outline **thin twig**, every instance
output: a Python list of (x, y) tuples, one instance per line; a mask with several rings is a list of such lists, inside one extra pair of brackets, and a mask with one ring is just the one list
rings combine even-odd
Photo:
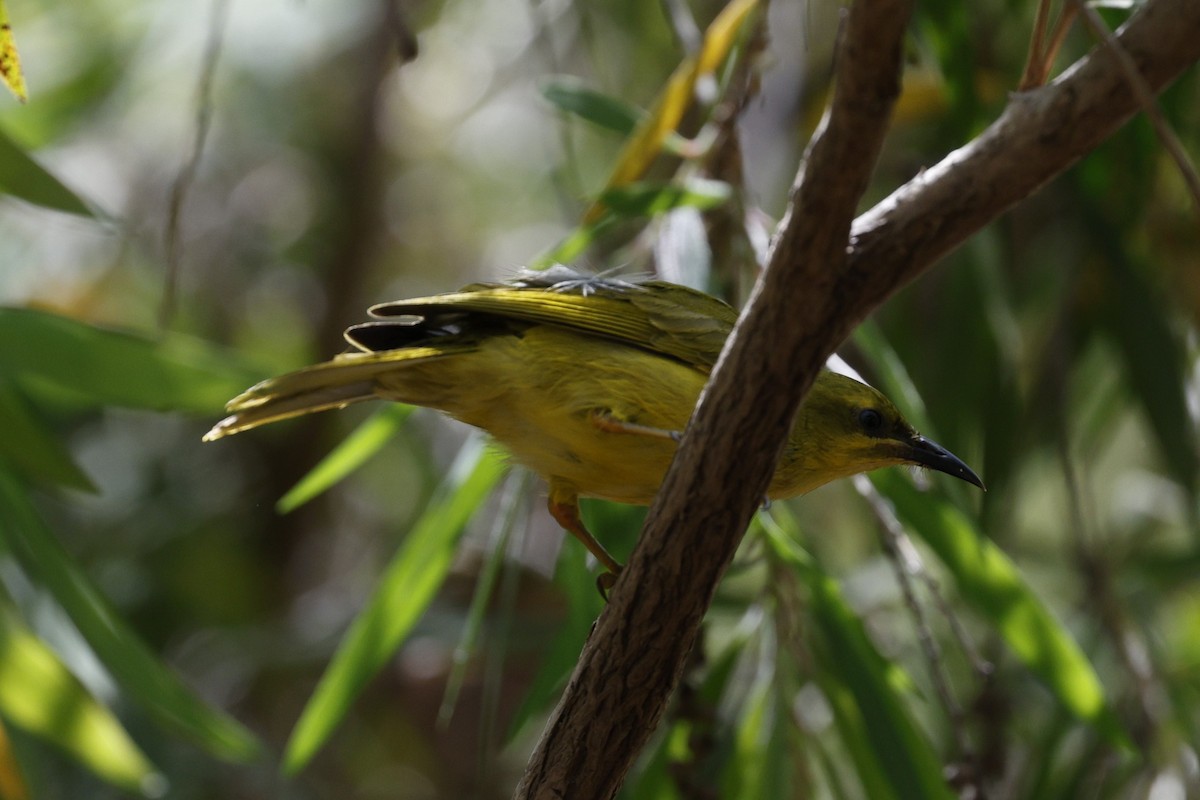
[(1034, 23), (1034, 29), (1027, 62), (1018, 86), (1018, 91), (1025, 91), (1044, 85), (1059, 51), (1076, 15), (1076, 7), (1070, 4), (1064, 8), (1057, 21), (1047, 44), (1046, 39), (1046, 32), (1052, 0), (1041, 0)]
[(703, 213), (712, 255), (712, 279), (721, 289), (722, 297), (740, 307), (747, 276), (753, 280), (761, 266), (747, 228), (746, 198), (743, 156), (738, 121), (744, 110), (761, 89), (760, 60), (768, 45), (766, 2), (751, 23), (752, 27), (736, 59), (724, 93), (714, 108), (709, 126), (716, 131), (700, 166), (702, 174), (727, 183), (733, 189), (729, 201)]
[[(939, 582), (929, 570), (921, 569), (916, 575), (925, 585), (926, 589), (941, 614), (945, 618), (953, 636), (968, 658), (973, 670), (981, 681), (986, 681), (991, 679), (995, 671), (994, 665), (981, 654), (971, 638), (967, 634), (959, 617), (946, 599)], [(907, 535), (898, 542), (903, 549), (915, 550)]]
[[(584, 194), (585, 181), (575, 141), (575, 133), (578, 123), (575, 115), (560, 111), (557, 124), (553, 126), (557, 136), (559, 152), (555, 153), (549, 145), (544, 146), (546, 161), (552, 164), (549, 175), (551, 184), (557, 196), (561, 220), (565, 225), (574, 226), (582, 211), (579, 198)], [(556, 50), (552, 36), (554, 17), (546, 4), (537, 0), (527, 0), (527, 12), (533, 22), (533, 40), (528, 52), (540, 54), (545, 63), (544, 72), (551, 75), (563, 74), (566, 70)]]
[(1088, 523), (1084, 510), (1088, 505), (1083, 498), (1083, 487), (1070, 446), (1065, 397), (1059, 408), (1063, 418), (1058, 427), (1057, 447), (1068, 496), (1068, 506), (1076, 562), (1081, 574), (1089, 608), (1093, 609), (1120, 662), (1130, 675), (1134, 687), (1133, 722), (1129, 727), (1135, 743), (1143, 750), (1153, 747), (1159, 725), (1155, 699), (1157, 680), (1147, 647), (1130, 623), (1112, 579), (1112, 559), (1103, 543), (1098, 540), (1093, 526)]
[(508, 477), (502, 490), (498, 509), (488, 535), (484, 565), (478, 576), (474, 594), (466, 616), (466, 623), (453, 653), (451, 668), (436, 719), (438, 732), (445, 732), (451, 722), (464, 681), (470, 660), (477, 650), (485, 616), (500, 572), (508, 557), (508, 542), (521, 512), (521, 504), (528, 495), (529, 475), (528, 470), (519, 470)]
[(169, 197), (164, 242), (166, 271), (158, 318), (159, 329), (166, 330), (176, 309), (180, 266), (180, 229), (182, 209), (195, 179), (211, 125), (213, 109), (213, 84), (221, 49), (223, 44), (229, 6), (228, 0), (213, 0), (210, 12), (208, 35), (195, 96), (195, 119), (192, 144), (188, 157), (172, 185)]
[[(877, 521), (880, 540), (889, 561), (893, 567), (907, 607), (917, 628), (918, 639), (929, 665), (929, 672), (940, 702), (949, 720), (960, 762), (969, 766), (968, 775), (975, 775), (974, 754), (966, 729), (963, 709), (952, 692), (943, 662), (941, 650), (934, 636), (923, 608), (915, 593), (913, 577), (926, 572), (914, 547), (903, 547), (907, 537), (893, 509), (865, 475), (858, 475), (853, 478), (855, 489), (868, 503)], [(976, 786), (975, 797), (982, 798), (982, 787)]]
[[(517, 526), (513, 537), (503, 536), (499, 544), (505, 551), (496, 597), (496, 612), (497, 624), (494, 629), (485, 633), (485, 676), (481, 703), (480, 738), (482, 745), (480, 752), (479, 786), (481, 790), (496, 785), (497, 755), (502, 744), (501, 717), (500, 710), (505, 694), (504, 666), (507, 659), (507, 649), (513, 638), (512, 629), (521, 581), (521, 571), (507, 554), (521, 550), (528, 525)], [(518, 492), (523, 508), (518, 514), (528, 520), (529, 512), (530, 487), (532, 476), (528, 470), (522, 470)]]
[(1053, 0), (1040, 0), (1036, 12), (1026, 64), (1017, 89), (1022, 91), (1044, 83), (1045, 77), (1043, 45), (1051, 7)]
[(1116, 59), (1139, 104), (1151, 123), (1161, 143), (1174, 162), (1191, 196), (1196, 213), (1200, 217), (1200, 177), (1174, 131), (1163, 115), (1151, 91), (1131, 56), (1116, 38), (1095, 9), (1081, 0), (1072, 0), (1072, 6), (1080, 12), (1087, 27), (1103, 43)]
[(1045, 76), (1043, 74), (1043, 82), (1047, 79), (1054, 62), (1073, 23), (1077, 12), (1076, 6), (1068, 5), (1063, 10), (1057, 22), (1046, 50)]

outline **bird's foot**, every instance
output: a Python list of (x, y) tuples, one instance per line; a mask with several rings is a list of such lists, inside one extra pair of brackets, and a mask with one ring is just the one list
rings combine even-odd
[(596, 587), (606, 604), (609, 600), (609, 593), (617, 580), (618, 574), (611, 572), (603, 572), (596, 579)]

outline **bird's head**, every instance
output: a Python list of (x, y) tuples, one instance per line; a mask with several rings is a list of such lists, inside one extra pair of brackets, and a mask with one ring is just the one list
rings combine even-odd
[(773, 497), (786, 497), (804, 493), (834, 479), (893, 465), (912, 464), (939, 471), (984, 488), (983, 482), (963, 461), (936, 443), (920, 435), (904, 418), (894, 404), (875, 389), (846, 376), (822, 370), (800, 410), (769, 494)]

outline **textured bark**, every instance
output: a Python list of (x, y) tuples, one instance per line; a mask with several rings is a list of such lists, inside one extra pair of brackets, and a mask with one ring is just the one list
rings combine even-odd
[[(873, 164), (897, 89), (901, 41), (912, 3), (901, 0), (857, 0), (847, 18), (832, 107), (808, 154), (763, 274), (699, 404), (626, 570), (621, 576), (517, 790), (517, 798), (613, 798), (634, 759), (657, 724), (676, 685), (710, 600), (766, 487), (795, 410), (828, 355), (867, 314), (962, 241), (1075, 162), (1137, 112), (1136, 101), (1113, 54), (1100, 47), (1045, 88), (1015, 96), (999, 119), (975, 140), (922, 173), (851, 225), (850, 220)], [(1119, 39), (1156, 93), (1200, 57), (1200, 4), (1194, 0), (1149, 0), (1122, 29)]]

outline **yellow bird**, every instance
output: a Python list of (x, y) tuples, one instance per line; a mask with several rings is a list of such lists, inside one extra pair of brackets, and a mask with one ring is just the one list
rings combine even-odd
[[(518, 460), (548, 481), (550, 514), (614, 574), (622, 568), (590, 534), (579, 517), (578, 498), (585, 495), (626, 503), (649, 504), (658, 490), (701, 391), (738, 314), (722, 301), (686, 287), (656, 280), (641, 282), (586, 276), (561, 266), (503, 283), (474, 284), (457, 292), (376, 305), (368, 313), (377, 320), (350, 327), (344, 335), (356, 351), (258, 384), (227, 403), (229, 415), (204, 436), (206, 442), (275, 421), (374, 398), (431, 407), (488, 432)], [(889, 400), (869, 386), (824, 369), (800, 408), (767, 493), (770, 499), (792, 498), (840, 477), (897, 464), (916, 464), (952, 475), (982, 488), (984, 483), (959, 458), (916, 432)]]

